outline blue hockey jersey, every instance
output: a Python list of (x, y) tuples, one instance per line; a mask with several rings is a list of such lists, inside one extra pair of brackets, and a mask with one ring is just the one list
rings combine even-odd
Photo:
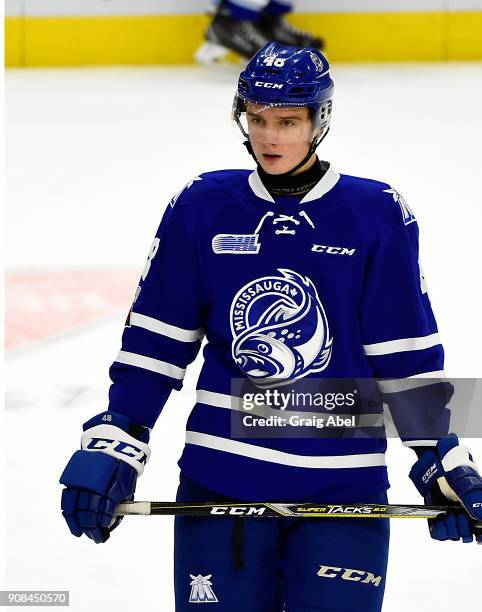
[[(318, 500), (360, 501), (389, 487), (385, 462), (386, 439), (383, 435), (344, 439), (311, 437), (235, 438), (231, 431), (231, 413), (237, 409), (232, 380), (251, 379), (261, 388), (268, 388), (272, 381), (288, 382), (312, 377), (398, 379), (378, 383), (385, 397), (429, 386), (443, 373), (443, 352), (418, 259), (418, 229), (415, 217), (401, 195), (386, 183), (338, 174), (331, 166), (318, 183), (302, 198), (270, 195), (256, 171), (230, 170), (205, 173), (193, 179), (167, 206), (149, 254), (122, 338), (122, 347), (112, 367), (109, 410), (128, 415), (134, 423), (153, 427), (172, 389), (180, 389), (187, 366), (195, 359), (205, 335), (204, 361), (197, 385), (197, 401), (187, 421), (186, 443), (179, 464), (188, 477), (211, 490), (238, 499)], [(430, 439), (413, 443), (430, 444)], [(381, 411), (381, 402), (373, 410)]]

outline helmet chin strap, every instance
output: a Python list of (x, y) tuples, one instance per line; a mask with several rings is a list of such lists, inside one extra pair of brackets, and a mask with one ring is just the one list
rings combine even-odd
[[(318, 138), (314, 138), (311, 144), (308, 152), (304, 158), (295, 166), (290, 170), (286, 172), (275, 175), (281, 177), (286, 176), (291, 176), (304, 165), (305, 165), (315, 152), (318, 147), (327, 135), (330, 129), (329, 126), (322, 136)], [(253, 158), (258, 166), (261, 165), (257, 159), (249, 139), (247, 139), (243, 143), (249, 153)]]

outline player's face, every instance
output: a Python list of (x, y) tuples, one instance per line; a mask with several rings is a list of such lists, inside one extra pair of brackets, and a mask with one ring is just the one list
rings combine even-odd
[(282, 174), (295, 167), (307, 154), (314, 135), (312, 122), (307, 107), (267, 107), (259, 104), (247, 103), (246, 116), (249, 137), (256, 158), (263, 169), (270, 174)]

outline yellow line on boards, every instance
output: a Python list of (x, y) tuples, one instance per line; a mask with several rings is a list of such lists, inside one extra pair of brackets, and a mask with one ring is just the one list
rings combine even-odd
[[(203, 40), (203, 33), (208, 23), (208, 17), (201, 15), (159, 15), (153, 16), (60, 17), (7, 17), (5, 32), (5, 55), (7, 67), (115, 65), (167, 65), (192, 63), (194, 53)], [(482, 12), (462, 12), (362, 13), (295, 14), (289, 18), (293, 24), (323, 37), (327, 41), (326, 51), (331, 61), (340, 62), (440, 61), (449, 60), (482, 60)]]
[[(5, 53), (7, 67), (21, 66), (36, 67), (106, 65), (188, 64), (193, 62), (193, 55), (203, 39), (203, 32), (208, 23), (208, 17), (201, 15), (191, 15), (163, 16), (66, 17), (6, 18), (6, 43)], [(23, 29), (23, 54), (18, 52), (19, 39)], [(19, 61), (23, 57), (23, 64)]]

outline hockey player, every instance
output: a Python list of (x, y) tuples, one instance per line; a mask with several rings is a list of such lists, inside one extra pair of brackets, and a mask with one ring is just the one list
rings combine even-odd
[(297, 29), (286, 22), (285, 17), (292, 9), (292, 0), (220, 0), (213, 11), (213, 18), (205, 34), (206, 41), (196, 53), (196, 59), (201, 63), (210, 63), (224, 58), (228, 51), (233, 51), (248, 60), (269, 41), (275, 41), (285, 44), (303, 47), (314, 47), (319, 49), (323, 48), (323, 41), (319, 38)]
[[(231, 434), (231, 417), (241, 412), (234, 381), (250, 381), (259, 389), (340, 378), (362, 380), (375, 386), (392, 407), (404, 441), (420, 455), (410, 475), (427, 503), (460, 504), (466, 512), (429, 523), (433, 539), (473, 541), (476, 520), (482, 520), (482, 479), (470, 453), (448, 430), (446, 405), (452, 391), (443, 378), (443, 352), (418, 258), (418, 227), (414, 216), (400, 194), (386, 183), (339, 174), (330, 164), (319, 160), (314, 152), (329, 130), (333, 87), (326, 58), (318, 51), (271, 44), (262, 49), (241, 73), (232, 113), (257, 164), (257, 170), (224, 170), (196, 176), (168, 205), (152, 245), (122, 338), (122, 347), (111, 369), (110, 408), (84, 424), (81, 445), (61, 475), (63, 513), (71, 532), (104, 543), (121, 519), (112, 517), (119, 501), (133, 498), (137, 480), (150, 456), (149, 435), (172, 389), (180, 389), (187, 365), (195, 359), (205, 335), (204, 362), (197, 386), (197, 402), (188, 418), (185, 448), (180, 459), (181, 477), (177, 501), (219, 501), (234, 500), (386, 503), (387, 478), (384, 435), (357, 435), (350, 437), (236, 437)], [(388, 552), (388, 521), (380, 519), (269, 520), (177, 517), (175, 525), (175, 587), (177, 612), (187, 611), (196, 603), (214, 603), (224, 612), (378, 612), (382, 607)], [(381, 398), (376, 394), (364, 412), (382, 414)], [(422, 421), (410, 432), (404, 421)]]

